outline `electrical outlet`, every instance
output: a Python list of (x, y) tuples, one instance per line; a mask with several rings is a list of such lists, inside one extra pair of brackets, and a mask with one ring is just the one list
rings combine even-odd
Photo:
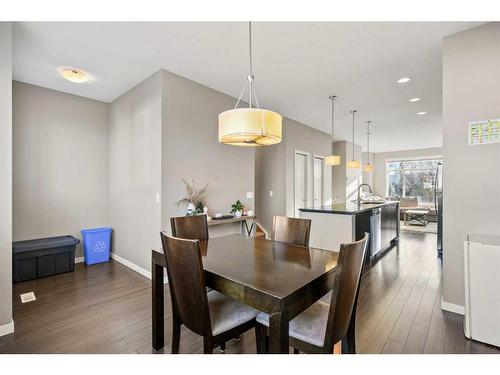
[(253, 199), (254, 195), (253, 197), (253, 192), (247, 192), (246, 194), (246, 198), (249, 199)]
[(269, 196), (272, 197), (273, 197), (273, 192), (271, 189), (269, 192)]

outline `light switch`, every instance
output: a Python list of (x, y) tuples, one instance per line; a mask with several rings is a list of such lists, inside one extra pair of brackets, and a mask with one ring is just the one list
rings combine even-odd
[(160, 203), (160, 195), (158, 192), (156, 195), (156, 203)]
[(246, 198), (249, 199), (253, 199), (253, 192), (247, 192), (246, 194)]
[(269, 192), (269, 196), (272, 197), (273, 196), (273, 192), (271, 189)]

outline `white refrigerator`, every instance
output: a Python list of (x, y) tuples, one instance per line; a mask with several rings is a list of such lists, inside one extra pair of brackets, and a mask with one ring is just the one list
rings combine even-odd
[(478, 235), (471, 234), (466, 236), (464, 244), (465, 288), (465, 311), (464, 330), (465, 336), (471, 339), (499, 347), (500, 347), (500, 237), (496, 236)]

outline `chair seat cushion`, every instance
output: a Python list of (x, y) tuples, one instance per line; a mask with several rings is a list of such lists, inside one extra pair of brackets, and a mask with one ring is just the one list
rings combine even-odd
[[(322, 348), (324, 343), (330, 305), (323, 302), (317, 301), (303, 312), (290, 321), (289, 326), (289, 336)], [(265, 313), (260, 313), (257, 317), (257, 322), (268, 327), (269, 327), (269, 315)]]
[(215, 336), (225, 332), (254, 319), (258, 315), (259, 311), (256, 310), (212, 289), (207, 295), (209, 307), (210, 317), (212, 328), (212, 334)]

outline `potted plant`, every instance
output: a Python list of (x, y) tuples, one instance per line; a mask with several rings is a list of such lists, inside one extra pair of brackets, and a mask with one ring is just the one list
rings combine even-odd
[(232, 207), (231, 213), (234, 213), (236, 217), (241, 217), (244, 206), (240, 201), (241, 200), (237, 200), (231, 207)]
[(191, 183), (190, 183), (183, 179), (182, 180), (186, 187), (186, 196), (177, 202), (178, 208), (181, 203), (187, 203), (186, 215), (188, 216), (196, 214), (200, 214), (204, 212), (204, 208), (206, 204), (206, 190), (208, 186), (208, 182), (202, 189), (197, 189), (193, 178)]

